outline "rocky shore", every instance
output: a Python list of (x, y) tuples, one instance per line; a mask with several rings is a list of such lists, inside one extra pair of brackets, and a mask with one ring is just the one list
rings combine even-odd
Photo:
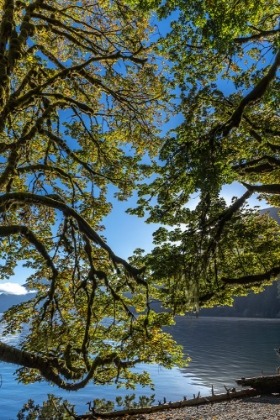
[(115, 418), (113, 420), (257, 420), (280, 420), (280, 394), (267, 396), (260, 396), (238, 399), (234, 399), (227, 401), (210, 404), (201, 405), (193, 407), (187, 407), (163, 411), (155, 413), (121, 417)]

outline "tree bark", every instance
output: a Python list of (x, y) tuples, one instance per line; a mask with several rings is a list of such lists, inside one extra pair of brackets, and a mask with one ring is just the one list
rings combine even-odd
[(263, 376), (248, 378), (243, 378), (236, 380), (237, 384), (243, 386), (249, 386), (257, 390), (258, 392), (266, 394), (267, 393), (274, 393), (272, 392), (279, 393), (280, 391), (280, 375), (278, 374), (276, 375)]
[(170, 403), (162, 404), (156, 406), (139, 408), (122, 410), (104, 413), (100, 412), (95, 412), (89, 415), (85, 414), (85, 415), (76, 416), (74, 420), (87, 420), (99, 418), (109, 418), (123, 416), (128, 415), (147, 414), (170, 409), (176, 409), (188, 406), (193, 406), (205, 404), (214, 402), (218, 402), (235, 398), (249, 397), (257, 395), (259, 393), (254, 389), (244, 389), (246, 390), (232, 391), (232, 392), (228, 390), (226, 393), (222, 394), (213, 395), (206, 397), (200, 397), (199, 395), (193, 399)]

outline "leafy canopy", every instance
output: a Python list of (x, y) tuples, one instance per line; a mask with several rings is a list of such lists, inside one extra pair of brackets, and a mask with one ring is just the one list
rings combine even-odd
[[(279, 7), (277, 1), (168, 1), (162, 6), (155, 2), (37, 0), (24, 2), (0, 1), (0, 58), (1, 156), (0, 165), (1, 259), (6, 262), (0, 268), (0, 279), (10, 278), (18, 261), (23, 260), (34, 272), (27, 280), (28, 286), (38, 292), (33, 300), (10, 309), (4, 316), (7, 333), (19, 331), (28, 323), (28, 331), (18, 350), (0, 342), (0, 360), (20, 365), (19, 378), (26, 383), (46, 379), (67, 390), (77, 390), (92, 381), (98, 384), (115, 383), (129, 385), (150, 383), (148, 375), (129, 370), (138, 362), (157, 363), (167, 367), (182, 363), (182, 350), (161, 327), (173, 323), (172, 312), (154, 313), (150, 304), (153, 298), (159, 299), (176, 314), (201, 306), (230, 303), (232, 294), (246, 294), (251, 287), (257, 290), (280, 274), (279, 229), (275, 222), (246, 206), (246, 200), (255, 192), (261, 193), (273, 205), (278, 206), (279, 194), (278, 68), (280, 64), (278, 19)], [(144, 257), (139, 249), (129, 263), (117, 256), (102, 237), (102, 219), (112, 208), (107, 199), (108, 185), (116, 187), (118, 199), (126, 199), (139, 183), (139, 208), (130, 211), (139, 215), (149, 212), (149, 221), (164, 225), (154, 234), (156, 249)], [(157, 54), (161, 54), (172, 63), (169, 78), (172, 87), (180, 90), (181, 100), (176, 111), (184, 116), (184, 122), (167, 136), (162, 145), (157, 132), (169, 100), (165, 80), (156, 65)], [(149, 39), (152, 29), (149, 23), (151, 9), (157, 10), (159, 16), (164, 17), (178, 9), (181, 15), (172, 25), (172, 32), (153, 49)], [(245, 187), (245, 194), (228, 206), (220, 196), (222, 184), (240, 181)], [(188, 209), (187, 202), (193, 193), (199, 194), (201, 200), (195, 210)], [(154, 158), (159, 152), (160, 161), (148, 166), (140, 163), (145, 153)], [(153, 171), (157, 174), (150, 183), (143, 183), (143, 179)]]
[[(248, 207), (247, 201), (253, 193), (259, 193), (270, 205), (279, 207), (280, 132), (279, 128), (279, 68), (280, 64), (279, 37), (279, 4), (275, 1), (201, 1), (168, 1), (158, 8), (160, 17), (166, 17), (175, 10), (179, 17), (171, 23), (172, 30), (168, 36), (159, 43), (158, 48), (172, 63), (173, 76), (172, 83), (180, 94), (180, 102), (176, 111), (183, 116), (183, 122), (169, 133), (161, 150), (159, 163), (153, 166), (158, 175), (152, 182), (140, 185), (138, 208), (129, 211), (142, 217), (145, 211), (149, 212), (149, 222), (160, 222), (168, 227), (162, 227), (154, 234), (156, 247), (150, 255), (140, 260), (150, 266), (153, 283), (162, 285), (158, 290), (158, 297), (176, 312), (217, 304), (232, 304), (232, 295), (247, 294), (250, 289), (257, 291), (280, 275), (279, 228), (276, 222)], [(220, 194), (222, 186), (236, 181), (245, 187), (243, 196), (233, 198), (232, 203), (229, 207)], [(195, 210), (189, 210), (187, 203), (194, 194), (200, 198)], [(151, 3), (143, 2), (143, 8), (150, 7)]]
[[(20, 331), (27, 325), (27, 334), (23, 335), (20, 350), (0, 342), (0, 360), (21, 365), (17, 376), (25, 383), (46, 379), (67, 390), (77, 390), (91, 381), (97, 384), (115, 383), (133, 387), (135, 383), (150, 384), (148, 374), (128, 370), (140, 362), (161, 364), (170, 367), (176, 362), (181, 363), (182, 352), (170, 336), (161, 330), (161, 326), (173, 323), (171, 315), (154, 313), (151, 309), (148, 284), (143, 274), (143, 267), (134, 267), (116, 255), (100, 235), (102, 218), (109, 213), (111, 206), (107, 199), (108, 185), (116, 187), (119, 199), (125, 199), (132, 193), (136, 182), (145, 177), (145, 167), (140, 165), (143, 154), (156, 155), (160, 143), (157, 133), (158, 119), (163, 111), (163, 100), (166, 94), (161, 75), (151, 53), (149, 14), (137, 11), (122, 1), (104, 1), (86, 0), (78, 1), (50, 0), (20, 1), (6, 0), (0, 2), (0, 70), (1, 154), (0, 167), (1, 257), (0, 279), (8, 279), (18, 262), (22, 260), (33, 272), (26, 281), (29, 288), (38, 290), (35, 298), (10, 309), (4, 316), (7, 334)], [(139, 313), (136, 317), (134, 307)]]

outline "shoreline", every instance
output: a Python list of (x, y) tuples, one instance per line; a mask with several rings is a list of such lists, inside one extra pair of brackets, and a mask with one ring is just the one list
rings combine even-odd
[(280, 394), (274, 394), (264, 395), (258, 394), (253, 396), (237, 397), (232, 397), (226, 400), (201, 403), (198, 405), (188, 405), (181, 407), (166, 408), (155, 412), (145, 413), (129, 413), (118, 415), (115, 414), (110, 416), (110, 412), (98, 415), (98, 413), (87, 416), (88, 415), (77, 416), (77, 419), (92, 420), (179, 420), (265, 420), (280, 420)]
[[(233, 398), (227, 401), (208, 403), (195, 406), (188, 406), (180, 408), (167, 409), (153, 413), (114, 417), (106, 417), (107, 420), (257, 420), (280, 420), (280, 394), (276, 394), (274, 395), (260, 395), (242, 398)], [(105, 417), (98, 417), (97, 415), (96, 420), (101, 420)]]

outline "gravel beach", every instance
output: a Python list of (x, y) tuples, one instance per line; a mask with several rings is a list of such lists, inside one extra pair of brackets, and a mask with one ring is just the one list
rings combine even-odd
[(280, 420), (280, 397), (278, 393), (277, 395), (265, 396), (259, 396), (232, 400), (224, 402), (220, 402), (192, 407), (187, 407), (159, 412), (150, 414), (143, 414), (139, 415), (114, 418), (114, 420), (257, 420)]

